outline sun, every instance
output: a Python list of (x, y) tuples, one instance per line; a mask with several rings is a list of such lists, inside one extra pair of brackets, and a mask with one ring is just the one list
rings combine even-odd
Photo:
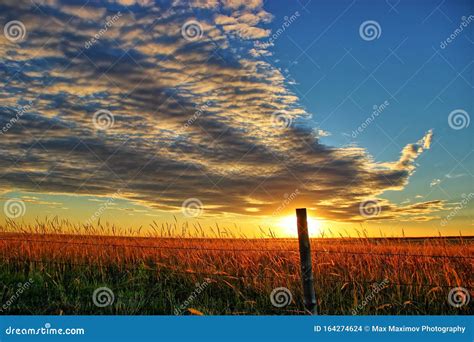
[[(283, 235), (293, 237), (298, 237), (297, 228), (296, 216), (286, 216), (281, 218), (277, 222), (278, 227), (280, 228)], [(314, 237), (318, 236), (321, 232), (322, 226), (322, 220), (312, 217), (308, 217), (308, 232), (310, 237)]]

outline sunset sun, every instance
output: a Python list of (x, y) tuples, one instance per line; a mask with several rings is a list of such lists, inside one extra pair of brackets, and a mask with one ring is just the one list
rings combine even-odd
[[(278, 226), (280, 229), (282, 235), (292, 237), (297, 237), (298, 234), (297, 229), (296, 216), (286, 216), (278, 219)], [(319, 236), (322, 231), (323, 225), (322, 221), (320, 219), (312, 217), (308, 217), (308, 230), (310, 237), (315, 237)]]
[(0, 0), (0, 340), (62, 338), (86, 341), (231, 341), (240, 342), (380, 341), (384, 340), (472, 342), (474, 302), (472, 267), (474, 259), (474, 0), (297, 0)]

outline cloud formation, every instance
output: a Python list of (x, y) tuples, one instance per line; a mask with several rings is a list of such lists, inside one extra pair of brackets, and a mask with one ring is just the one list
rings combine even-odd
[[(416, 158), (431, 145), (433, 134), (430, 130), (416, 143), (406, 145), (397, 161), (378, 163), (362, 148), (355, 146), (336, 148), (321, 144), (319, 137), (330, 134), (321, 129), (307, 126), (305, 118), (309, 115), (299, 104), (297, 96), (288, 90), (284, 76), (263, 57), (269, 52), (263, 41), (271, 33), (267, 26), (273, 17), (263, 9), (262, 1), (185, 1), (161, 2), (125, 0), (95, 2), (79, 6), (58, 0), (22, 2), (8, 0), (0, 5), (0, 16), (2, 24), (14, 19), (23, 21), (28, 33), (24, 42), (14, 43), (0, 36), (2, 103), (0, 110), (0, 128), (18, 115), (18, 108), (30, 104), (16, 124), (0, 134), (0, 192), (10, 189), (50, 193), (110, 195), (120, 189), (123, 197), (161, 210), (178, 210), (184, 200), (191, 197), (201, 199), (207, 214), (236, 213), (250, 215), (269, 215), (280, 207), (285, 195), (299, 190), (293, 204), (314, 208), (324, 218), (345, 221), (360, 221), (368, 219), (360, 214), (360, 203), (368, 199), (376, 199), (386, 191), (403, 189), (414, 171)], [(392, 219), (401, 215), (421, 220), (442, 207), (442, 202), (434, 201), (401, 206), (379, 199), (382, 210), (376, 219)], [(94, 113), (101, 110), (111, 113), (105, 127), (95, 121)], [(185, 24), (191, 22), (193, 31), (182, 30)]]

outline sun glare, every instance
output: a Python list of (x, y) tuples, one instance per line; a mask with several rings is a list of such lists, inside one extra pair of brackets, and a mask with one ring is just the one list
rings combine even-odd
[[(286, 216), (279, 219), (278, 224), (279, 228), (280, 228), (283, 235), (293, 237), (297, 237), (298, 233), (297, 232), (297, 225), (296, 216)], [(308, 217), (308, 232), (310, 237), (314, 237), (318, 236), (321, 232), (322, 224), (321, 220), (312, 217)]]

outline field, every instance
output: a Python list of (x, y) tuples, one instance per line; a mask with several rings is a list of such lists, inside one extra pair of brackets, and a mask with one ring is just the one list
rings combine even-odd
[[(118, 236), (113, 227), (101, 226), (66, 235), (67, 223), (56, 221), (21, 227), (10, 221), (0, 229), (0, 281), (2, 301), (1, 314), (137, 314), (272, 315), (305, 314), (301, 287), (298, 244), (296, 239), (198, 238), (199, 229), (192, 233), (187, 230), (178, 238), (168, 237), (176, 233), (176, 228), (159, 227), (151, 236)], [(390, 239), (373, 239), (362, 237), (357, 239), (339, 238), (312, 239), (313, 267), (318, 310), (320, 314), (340, 315), (365, 314), (377, 315), (472, 314), (472, 301), (458, 308), (449, 304), (448, 295), (451, 289), (458, 286), (472, 290), (473, 282), (474, 239), (470, 238)], [(272, 304), (270, 297), (273, 290), (282, 286), (290, 291), (285, 292)], [(280, 307), (282, 301), (288, 304)]]

